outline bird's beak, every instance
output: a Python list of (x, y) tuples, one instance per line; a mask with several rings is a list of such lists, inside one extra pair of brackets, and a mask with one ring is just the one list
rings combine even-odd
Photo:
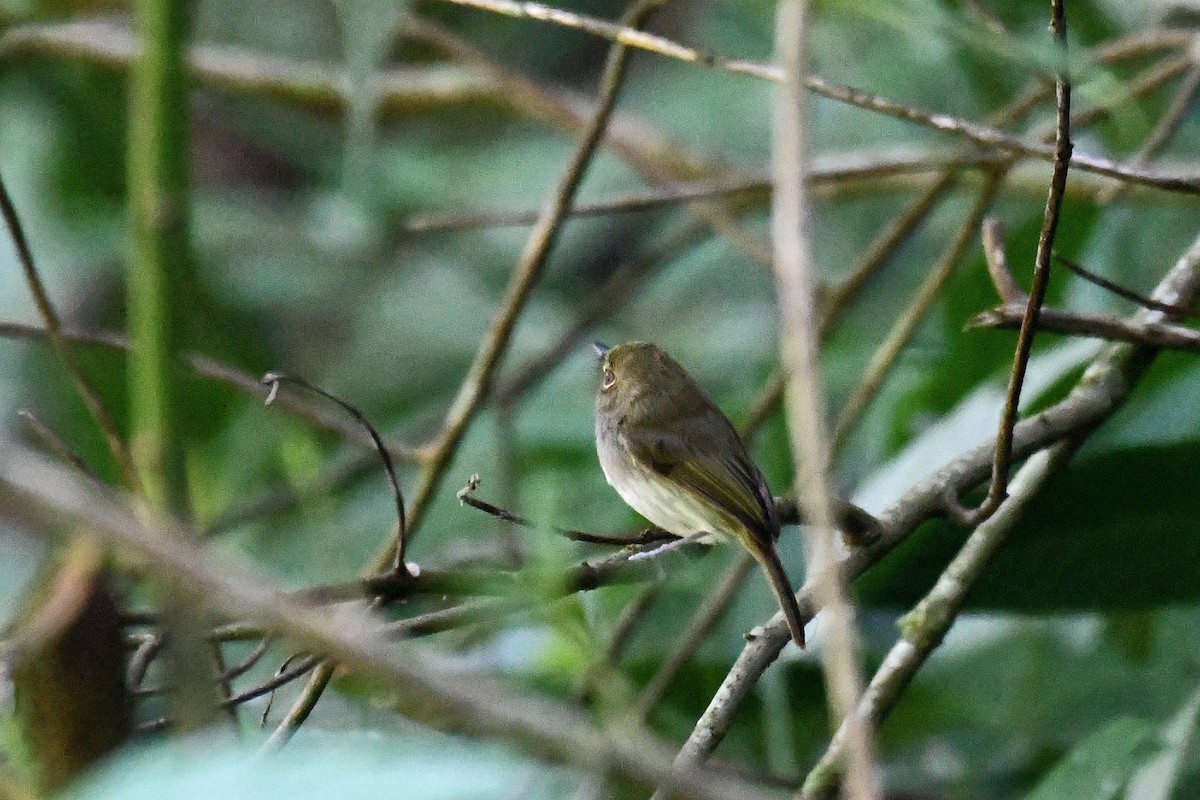
[(596, 354), (598, 359), (602, 359), (607, 355), (610, 350), (608, 346), (600, 342), (593, 342), (592, 347)]

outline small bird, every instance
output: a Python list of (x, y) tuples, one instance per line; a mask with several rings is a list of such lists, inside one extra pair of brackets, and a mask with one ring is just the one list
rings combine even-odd
[(710, 541), (715, 538), (733, 538), (744, 546), (763, 568), (797, 645), (805, 647), (804, 623), (774, 543), (781, 531), (774, 501), (763, 475), (751, 459), (733, 425), (682, 366), (659, 347), (645, 342), (628, 342), (609, 348), (597, 342), (594, 347), (601, 362), (602, 377), (596, 400), (596, 442), (599, 459), (607, 481), (631, 507), (655, 525), (688, 541)]

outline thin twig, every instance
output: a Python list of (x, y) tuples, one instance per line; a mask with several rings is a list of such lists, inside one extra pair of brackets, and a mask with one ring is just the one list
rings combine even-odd
[(713, 591), (709, 593), (693, 615), (686, 632), (682, 635), (669, 656), (664, 660), (638, 697), (637, 715), (644, 723), (661, 700), (670, 684), (691, 659), (718, 622), (724, 615), (756, 565), (752, 556), (744, 552), (739, 554), (734, 564), (729, 567)]
[(76, 391), (101, 431), (109, 451), (120, 471), (125, 487), (136, 493), (141, 491), (141, 486), (133, 460), (121, 437), (114, 420), (92, 385), (84, 375), (76, 355), (63, 331), (60, 321), (35, 265), (31, 249), (18, 213), (4, 181), (0, 177), (0, 211), (10, 235), (29, 289), (33, 297), (52, 347), (68, 374)]
[(1018, 304), (1023, 307), (1027, 302), (1028, 296), (1020, 287), (1008, 263), (1005, 246), (1003, 225), (997, 218), (985, 218), (982, 223), (981, 236), (987, 270), (1002, 304)]
[(961, 507), (957, 498), (947, 498), (947, 512), (953, 520), (968, 526), (977, 525), (997, 510), (1005, 498), (1011, 464), (1013, 431), (1019, 416), (1019, 401), (1039, 316), (1049, 285), (1053, 249), (1072, 152), (1070, 103), (1071, 83), (1066, 71), (1066, 24), (1063, 0), (1052, 0), (1051, 29), (1056, 45), (1062, 49), (1064, 66), (1056, 77), (1056, 129), (1053, 170), (1035, 260), (1034, 271), (1025, 313), (1019, 334), (1005, 403), (997, 436), (992, 480), (986, 497), (980, 506), (969, 510)]
[(228, 668), (221, 676), (224, 680), (231, 681), (243, 675), (257, 665), (268, 650), (272, 642), (272, 637), (264, 636), (247, 656), (241, 662)]
[(53, 429), (29, 410), (21, 409), (16, 413), (46, 446), (53, 453), (65, 462), (71, 465), (95, 484), (100, 487), (107, 486), (99, 474), (88, 465), (81, 455)]
[(844, 404), (834, 425), (833, 448), (835, 452), (842, 447), (864, 412), (876, 395), (922, 321), (939, 296), (974, 240), (976, 231), (995, 199), (1003, 183), (1003, 172), (990, 175), (952, 241), (944, 250), (938, 263), (928, 275), (887, 335), (872, 355), (863, 377)]
[(1123, 298), (1131, 301), (1143, 307), (1164, 312), (1168, 317), (1177, 318), (1200, 319), (1200, 312), (1187, 308), (1182, 308), (1161, 303), (1125, 287), (1088, 270), (1077, 263), (1054, 252), (1054, 260), (1085, 280)]
[(326, 660), (316, 665), (300, 695), (260, 749), (263, 753), (278, 749), (287, 744), (308, 718), (336, 671), (336, 666), (332, 661)]
[[(941, 157), (917, 153), (849, 158), (841, 155), (835, 163), (815, 164), (807, 179), (813, 188), (865, 180), (877, 180), (894, 175), (916, 175), (975, 167), (986, 167), (994, 157), (980, 152), (973, 155)], [(602, 216), (642, 211), (717, 197), (741, 197), (758, 205), (765, 205), (769, 200), (771, 186), (769, 178), (753, 177), (723, 183), (683, 184), (575, 206), (570, 211), (570, 217)], [(537, 220), (538, 210), (521, 210), (485, 211), (410, 217), (400, 227), (406, 234), (481, 228), (533, 225)]]
[[(929, 112), (818, 78), (810, 76), (810, 89), (824, 96), (933, 129), (959, 136), (980, 146), (996, 148), (1020, 156), (1033, 158), (1058, 164), (1058, 146), (1045, 144), (1003, 132), (992, 127), (944, 114)], [(1195, 194), (1200, 193), (1200, 176), (1179, 174), (1175, 172), (1152, 170), (1080, 152), (1069, 153), (1068, 165), (1077, 169), (1167, 191)]]
[[(1133, 319), (1043, 307), (1038, 324), (1039, 332), (1126, 342), (1193, 353), (1200, 353), (1200, 331), (1164, 322), (1140, 323)], [(1025, 304), (1008, 304), (982, 312), (967, 322), (967, 328), (1019, 329), (1024, 316)]]
[(227, 707), (234, 707), (272, 692), (281, 687), (303, 676), (316, 667), (322, 659), (316, 656), (307, 656), (299, 662), (285, 669), (281, 669), (275, 676), (259, 685), (230, 696), (222, 704)]
[[(295, 394), (286, 393), (277, 398), (275, 405), (347, 441), (371, 448), (373, 444), (360, 427), (318, 405)], [(260, 376), (217, 361), (209, 357), (192, 353), (183, 356), (197, 376), (230, 386), (257, 397), (264, 397), (264, 391)], [(127, 353), (129, 348), (128, 339), (120, 334), (108, 331), (92, 332), (73, 330), (62, 330), (62, 336), (71, 344), (84, 344)], [(36, 340), (50, 338), (46, 328), (8, 320), (0, 320), (0, 337)], [(385, 440), (389, 451), (396, 457), (418, 463), (425, 458), (425, 451), (390, 438)]]
[(264, 403), (270, 406), (276, 399), (280, 385), (285, 382), (296, 384), (333, 402), (345, 410), (366, 430), (383, 464), (393, 495), (397, 516), (397, 530), (395, 558), (391, 567), (399, 573), (406, 570), (404, 557), (407, 525), (404, 499), (393, 461), (387, 447), (373, 424), (358, 408), (343, 399), (304, 379), (275, 372), (267, 372), (260, 381), (270, 389)]
[[(622, 546), (638, 546), (673, 540), (679, 537), (657, 528), (650, 528), (635, 536), (621, 536), (598, 534), (552, 526), (551, 530), (573, 541), (588, 543)], [(482, 482), (479, 474), (473, 474), (465, 485), (456, 495), (461, 504), (467, 505), (503, 521), (527, 528), (539, 527), (522, 515), (500, 507), (475, 497), (474, 493)]]
[[(1001, 546), (1006, 542), (1028, 503), (1034, 499), (1048, 478), (1066, 463), (1076, 448), (1068, 439), (1031, 457), (1014, 477), (1009, 497), (996, 513), (977, 527), (951, 563), (942, 573), (934, 587), (901, 622), (902, 637), (890, 650), (870, 682), (854, 712), (859, 724), (878, 728), (922, 664), (942, 641), (961, 610), (967, 594)], [(800, 800), (821, 800), (831, 795), (841, 774), (850, 728), (845, 720), (835, 734), (825, 752), (804, 780)]]
[[(1110, 345), (1098, 356), (1066, 398), (1017, 424), (1013, 437), (1013, 458), (1022, 458), (1065, 439), (1081, 441), (1120, 408), (1150, 364), (1158, 348), (1119, 344)], [(869, 544), (848, 553), (840, 567), (851, 580), (885, 556), (923, 522), (943, 514), (946, 495), (956, 496), (987, 479), (994, 456), (994, 444), (988, 443), (969, 450), (904, 493), (880, 517), (879, 536)], [(745, 647), (682, 748), (680, 757), (694, 763), (710, 755), (725, 735), (738, 709), (790, 638), (783, 619), (774, 619)], [(1197, 238), (1160, 283), (1153, 296), (1157, 301), (1188, 306), (1200, 292), (1200, 237)], [(813, 614), (812, 588), (807, 583), (797, 595), (805, 617)], [(1152, 323), (1161, 312), (1147, 311), (1140, 321)]]
[(151, 664), (160, 653), (164, 645), (164, 638), (161, 633), (155, 632), (143, 638), (139, 643), (137, 648), (130, 658), (127, 670), (127, 681), (130, 686), (136, 687), (141, 685), (145, 678)]
[[(830, 715), (835, 721), (847, 720), (853, 729), (849, 735), (847, 797), (851, 800), (873, 800), (880, 797), (873, 730), (851, 717), (863, 689), (854, 609), (846, 595), (846, 579), (837, 560), (835, 523), (828, 474), (829, 443), (824, 425), (824, 405), (821, 388), (819, 320), (815, 295), (816, 273), (813, 257), (811, 210), (805, 188), (809, 148), (805, 107), (805, 52), (808, 34), (807, 3), (803, 0), (781, 0), (777, 7), (775, 36), (777, 57), (783, 69), (783, 89), (777, 96), (772, 147), (774, 182), (772, 217), (781, 368), (787, 379), (784, 401), (798, 497), (809, 521), (806, 536), (809, 570), (816, 568), (815, 593), (823, 612), (827, 644), (820, 652)], [(679, 760), (687, 763), (684, 751)]]

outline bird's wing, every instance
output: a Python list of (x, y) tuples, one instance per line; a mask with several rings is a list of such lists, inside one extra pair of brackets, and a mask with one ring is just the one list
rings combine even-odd
[(769, 545), (777, 535), (773, 504), (761, 473), (750, 461), (739, 441), (718, 456), (687, 445), (683, 437), (672, 433), (639, 434), (622, 431), (622, 439), (630, 455), (643, 466), (675, 481), (694, 495), (739, 522), (756, 538)]

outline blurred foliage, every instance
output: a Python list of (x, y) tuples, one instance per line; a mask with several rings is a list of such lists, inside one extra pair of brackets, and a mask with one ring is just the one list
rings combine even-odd
[[(412, 216), (540, 208), (575, 140), (501, 98), (426, 105), (373, 122), (369, 77), (375, 69), (443, 63), (438, 48), (395, 33), (402, 3), (203, 0), (195, 5), (195, 40), (349, 69), (350, 111), (345, 115), (199, 85), (193, 103), (195, 291), (190, 322), (195, 350), (254, 375), (273, 368), (303, 376), (348, 399), (397, 439), (418, 445), (435, 431), (487, 328), (526, 235), (514, 226), (411, 233), (402, 224)], [(881, 732), (887, 784), (897, 798), (1122, 798), (1126, 781), (1161, 750), (1159, 735), (1196, 691), (1200, 633), (1200, 371), (1193, 355), (1164, 355), (1127, 404), (1049, 485), (971, 597), (971, 610), (917, 678)], [(593, 452), (594, 362), (585, 341), (656, 340), (688, 367), (736, 421), (744, 419), (771, 376), (776, 344), (772, 275), (724, 239), (709, 236), (657, 269), (509, 413), (487, 407), (468, 433), (408, 555), (421, 564), (493, 557), (512, 536), (531, 563), (518, 595), (530, 610), (439, 635), (435, 641), (518, 683), (565, 699), (577, 696), (638, 587), (620, 586), (546, 603), (552, 576), (602, 549), (566, 543), (548, 525), (612, 532), (640, 523), (605, 484)], [(280, 757), (255, 762), (247, 743), (139, 741), (76, 787), (73, 797), (323, 796), (464, 798), (565, 796), (585, 779), (487, 745), (414, 730), (346, 677)], [(199, 445), (188, 459), (200, 525), (223, 519), (212, 546), (237, 553), (290, 587), (353, 579), (387, 538), (394, 510), (381, 473), (362, 464), (362, 450), (222, 383), (205, 382), (188, 407)], [(54, 301), (72, 326), (121, 330), (126, 101), (121, 74), (60, 57), (0, 55), (0, 160)], [(925, 108), (982, 120), (1052, 65), (1043, 3), (984, 2), (1007, 32), (1002, 34), (957, 0), (816, 1), (810, 60), (822, 76)], [(992, 435), (1015, 336), (962, 326), (997, 301), (975, 245), (838, 458), (837, 484), (874, 511), (953, 457)], [(772, 86), (759, 80), (638, 53), (618, 111), (714, 167), (761, 175), (769, 169)], [(519, 325), (498, 384), (556, 343), (619, 263), (645, 256), (688, 219), (674, 208), (571, 220)], [(1069, 195), (1057, 248), (1097, 272), (1147, 291), (1196, 235), (1196, 199), (1135, 190), (1104, 206), (1087, 190)], [(1126, 158), (1168, 106), (1177, 83), (1133, 100), (1123, 90), (1161, 54), (1107, 66), (1094, 59), (1093, 46), (1169, 19), (1189, 23), (1187, 3), (1092, 1), (1068, 3), (1078, 103), (1111, 105), (1111, 117), (1078, 135), (1079, 148)], [(823, 351), (830, 408), (837, 411), (973, 201), (980, 181), (969, 172), (851, 308)], [(817, 657), (788, 648), (717, 753), (792, 779), (822, 752), (827, 730)], [(568, 96), (592, 94), (607, 43), (573, 30), (427, 1), (406, 8), (443, 23), (507, 68)], [(116, 472), (60, 366), (43, 344), (0, 339), (0, 441), (29, 437), (15, 410), (32, 409), (110, 480)], [(620, 710), (656, 671), (734, 554), (721, 548), (700, 558), (679, 557), (593, 706), (599, 717)], [(870, 664), (894, 642), (896, 616), (927, 591), (966, 534), (930, 522), (857, 583)], [(754, 627), (775, 609), (757, 574), (651, 715), (653, 728), (674, 740), (686, 736)], [(846, 276), (877, 232), (925, 183), (901, 177), (817, 192), (816, 255), (829, 282)], [(653, 23), (657, 32), (732, 58), (770, 59), (774, 3), (676, 0)], [(915, 151), (957, 153), (949, 137), (817, 97), (810, 103), (814, 157), (836, 159)], [(992, 213), (1004, 221), (1017, 280), (1028, 283), (1049, 172), (1042, 167), (1015, 172)], [(1061, 397), (1099, 346), (1045, 335), (1039, 338), (1026, 403), (1037, 408)], [(43, 546), (26, 533), (0, 528), (0, 623), (31, 580)], [(578, 202), (643, 191), (644, 181), (610, 151), (600, 151)], [(483, 475), (481, 494), (535, 517), (544, 527), (514, 530), (459, 504), (453, 494), (473, 471)], [(85, 369), (124, 426), (125, 374), (119, 353), (81, 347)], [(14, 0), (0, 3), (6, 28), (91, 13), (111, 3)], [(774, 413), (754, 441), (756, 455), (777, 492), (792, 480), (782, 418)], [(38, 322), (11, 251), (0, 246), (0, 316)], [(1051, 304), (1126, 313), (1128, 305), (1063, 274), (1051, 285)], [(1200, 120), (1193, 110), (1158, 161), (1194, 171), (1200, 148)], [(1179, 748), (1177, 800), (1200, 790), (1200, 754)], [(279, 513), (228, 517), (271, 492), (295, 502)], [(788, 528), (780, 547), (794, 581), (804, 573), (800, 537)], [(244, 684), (266, 679), (289, 652), (278, 644)], [(612, 18), (617, 4), (580, 0), (560, 6)], [(766, 208), (746, 213), (746, 228), (767, 240)], [(242, 717), (248, 740), (256, 736), (260, 699)], [(1029, 134), (1053, 115), (1045, 104), (1018, 131)], [(276, 698), (271, 723), (296, 693), (294, 686)], [(401, 477), (410, 492), (418, 470), (402, 463)], [(231, 645), (230, 663), (249, 650)]]

